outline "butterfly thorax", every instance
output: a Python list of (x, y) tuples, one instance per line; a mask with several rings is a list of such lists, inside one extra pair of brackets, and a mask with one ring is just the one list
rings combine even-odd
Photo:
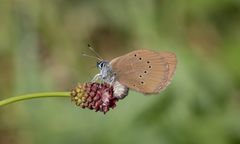
[(115, 73), (113, 71), (111, 66), (108, 61), (103, 61), (105, 60), (98, 62), (97, 63), (97, 67), (99, 68), (100, 72), (95, 79), (99, 79), (98, 78), (103, 81), (111, 84), (114, 82), (115, 82), (115, 77), (116, 79)]

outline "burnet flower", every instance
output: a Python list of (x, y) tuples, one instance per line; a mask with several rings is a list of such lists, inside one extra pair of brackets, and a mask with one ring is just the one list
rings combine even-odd
[(126, 95), (127, 97), (128, 91), (129, 89), (118, 82), (116, 81), (115, 83), (111, 85), (107, 83), (88, 82), (88, 83), (79, 84), (74, 88), (72, 89), (71, 94), (71, 100), (78, 106), (82, 108), (89, 108), (87, 109), (103, 112), (104, 114), (115, 107), (118, 100), (123, 99)]

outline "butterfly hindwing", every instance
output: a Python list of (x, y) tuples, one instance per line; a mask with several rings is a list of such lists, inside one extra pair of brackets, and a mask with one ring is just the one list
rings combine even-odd
[(147, 94), (153, 93), (157, 93), (164, 89), (169, 83), (176, 68), (176, 58), (175, 54), (168, 52), (156, 52), (148, 50), (138, 50), (131, 52), (122, 56), (118, 57), (114, 59), (110, 62), (112, 69), (115, 73), (118, 81), (124, 85), (134, 90)]

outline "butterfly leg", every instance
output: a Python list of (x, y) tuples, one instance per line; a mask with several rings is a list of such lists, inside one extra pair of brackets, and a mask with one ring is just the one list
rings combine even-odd
[(95, 82), (102, 77), (101, 74), (96, 74), (92, 80), (91, 81), (91, 82)]
[(115, 76), (112, 76), (110, 79), (110, 83), (109, 81), (110, 85), (113, 85), (115, 82)]

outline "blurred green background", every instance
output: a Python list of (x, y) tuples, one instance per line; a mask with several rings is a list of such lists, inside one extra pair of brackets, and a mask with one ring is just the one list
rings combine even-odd
[(67, 98), (52, 98), (26, 101), (17, 103), (0, 108), (0, 144), (64, 144), (68, 143), (75, 144), (90, 144), (97, 143), (109, 144), (113, 143), (120, 144), (126, 143), (153, 144), (240, 144), (240, 138), (240, 0), (197, 0), (193, 1), (173, 0), (140, 0), (136, 1), (126, 0), (119, 1), (103, 0), (22, 0), (0, 0), (0, 99), (33, 92), (58, 91), (69, 91), (79, 82), (83, 83), (90, 80), (98, 71), (96, 67), (96, 60), (81, 56), (81, 52), (91, 53), (87, 48), (88, 42), (105, 58), (109, 60), (115, 57), (136, 49), (145, 48), (159, 51), (166, 50), (176, 52), (178, 60), (177, 71), (170, 86), (161, 94), (154, 96), (147, 96), (133, 91), (123, 100), (118, 102), (117, 107), (104, 115), (93, 111), (76, 108)]

